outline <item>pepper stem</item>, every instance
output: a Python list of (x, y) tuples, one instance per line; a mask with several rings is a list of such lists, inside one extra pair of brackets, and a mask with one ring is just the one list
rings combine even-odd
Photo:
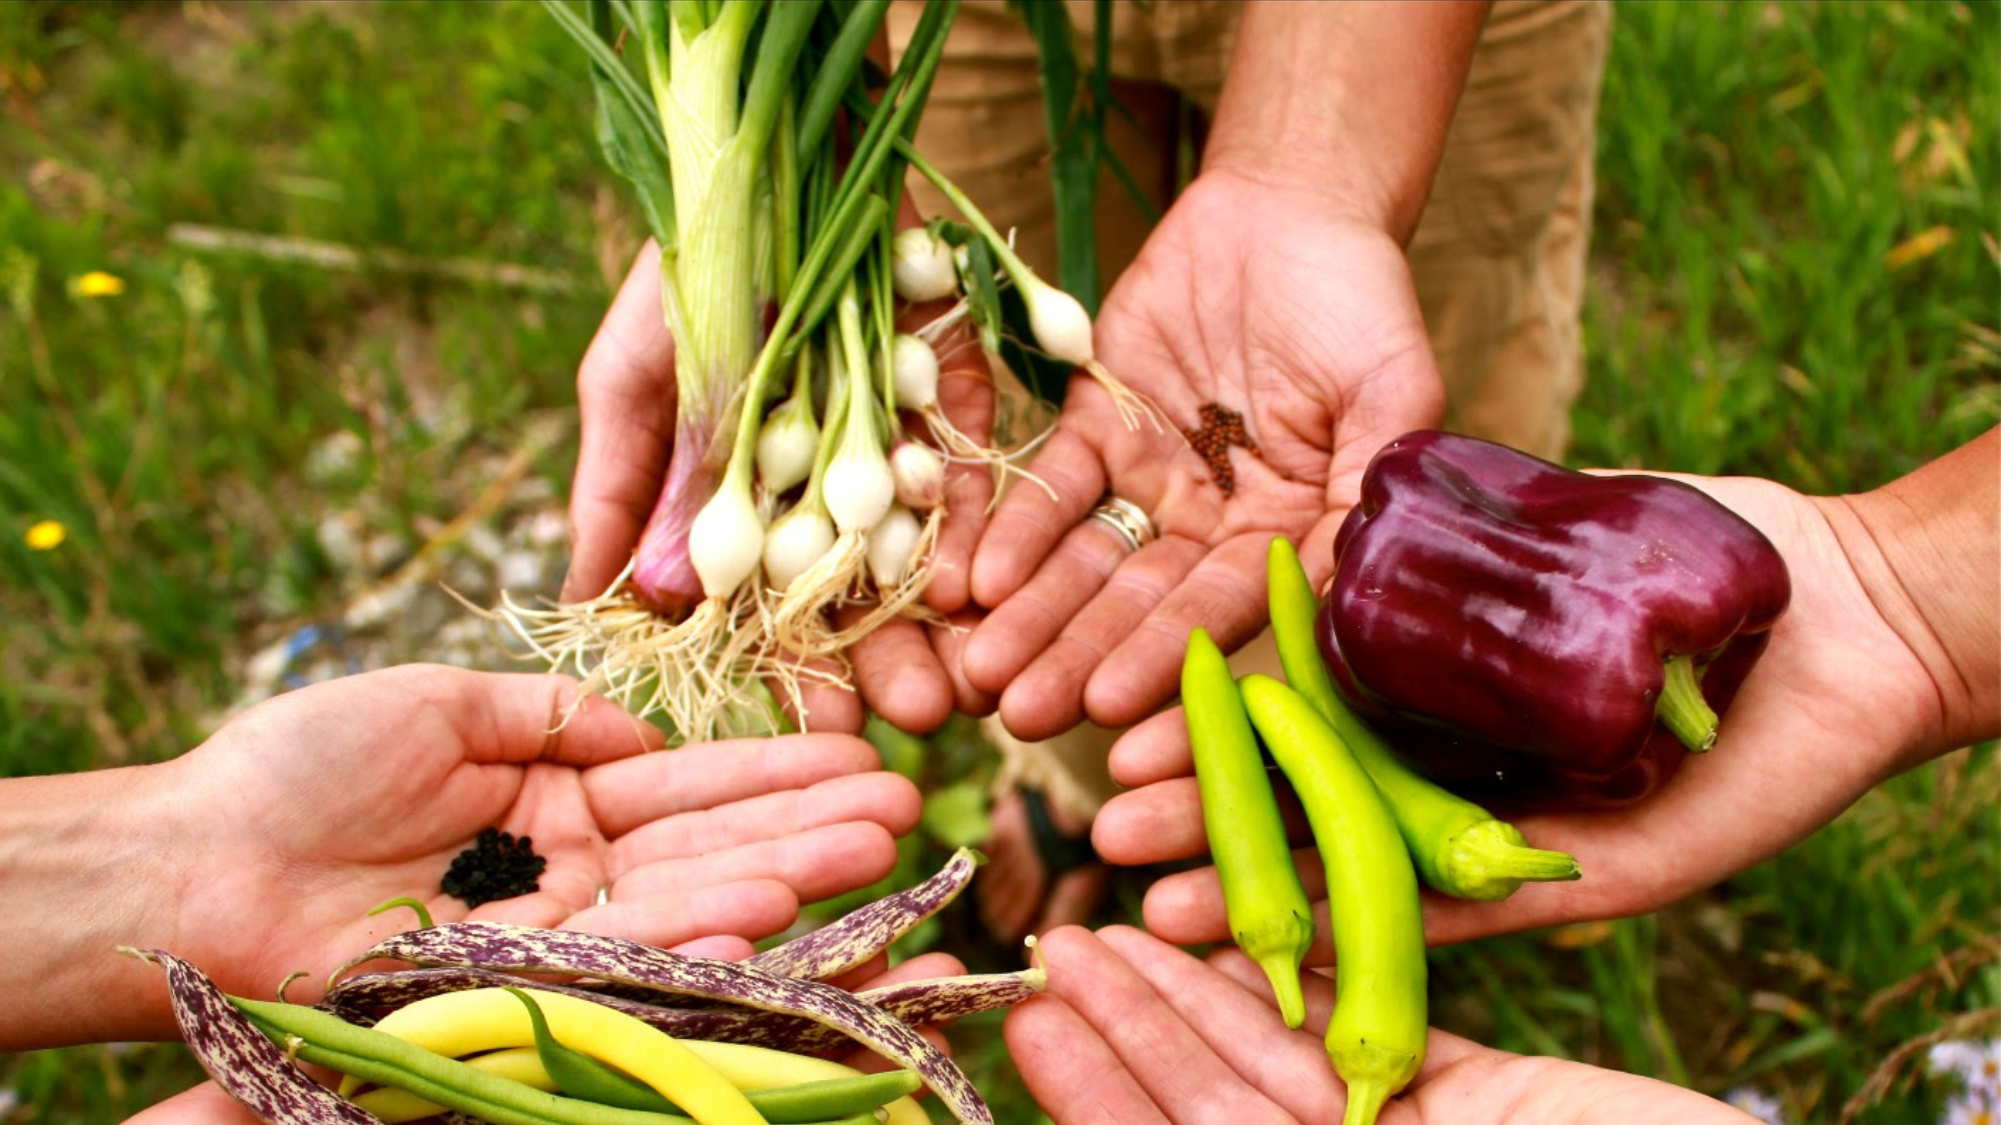
[(1288, 1028), (1297, 1029), (1303, 1024), (1304, 1016), (1303, 996), (1300, 983), (1298, 959), (1291, 950), (1276, 949), (1255, 958), (1272, 986), (1283, 1020)]
[(1569, 881), (1581, 878), (1580, 866), (1573, 856), (1564, 852), (1530, 847), (1515, 825), (1493, 819), (1477, 822), (1454, 836), (1443, 850), (1436, 872), (1442, 885), (1434, 888), (1457, 897), (1492, 902), (1508, 897), (1525, 881)]
[(1703, 697), (1693, 656), (1679, 655), (1666, 660), (1663, 688), (1655, 711), (1659, 719), (1691, 752), (1702, 753), (1711, 749), (1716, 742), (1719, 718)]
[(1385, 1103), (1394, 1091), (1383, 1081), (1365, 1078), (1347, 1083), (1347, 1102), (1342, 1121), (1343, 1125), (1374, 1125)]

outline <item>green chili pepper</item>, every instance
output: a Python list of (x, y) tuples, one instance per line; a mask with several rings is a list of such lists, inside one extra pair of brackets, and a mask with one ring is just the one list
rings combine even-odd
[(1567, 853), (1528, 847), (1519, 829), (1412, 771), (1341, 699), (1332, 682), (1313, 633), (1317, 605), (1311, 586), (1290, 542), (1274, 537), (1268, 553), (1268, 602), (1272, 627), (1287, 682), (1328, 722), (1368, 772), (1388, 806), (1427, 886), (1454, 897), (1492, 901), (1507, 898), (1525, 881), (1565, 881), (1581, 877), (1577, 861)]
[(1367, 771), (1302, 695), (1271, 677), (1252, 675), (1242, 680), (1241, 691), (1250, 719), (1298, 794), (1307, 813), (1326, 872), (1332, 933), (1337, 956), (1337, 1002), (1324, 1040), (1333, 1067), (1348, 1087), (1343, 1125), (1372, 1125), (1386, 1100), (1403, 1089), (1417, 1073), (1425, 1053), (1427, 1022), (1425, 942), (1416, 877), (1409, 852)]
[(1222, 653), (1202, 628), (1192, 631), (1182, 671), (1181, 698), (1199, 786), (1205, 827), (1221, 882), (1232, 936), (1242, 950), (1261, 966), (1271, 984), (1287, 1027), (1298, 1028), (1305, 1017), (1298, 970), (1314, 936), (1311, 907), (1301, 886), (1273, 790), (1241, 697)]

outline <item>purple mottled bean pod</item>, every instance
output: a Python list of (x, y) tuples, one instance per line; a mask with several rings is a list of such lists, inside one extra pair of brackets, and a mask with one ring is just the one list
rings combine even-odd
[(981, 859), (972, 849), (960, 848), (937, 874), (917, 885), (863, 906), (834, 922), (750, 958), (746, 963), (774, 975), (822, 981), (860, 966), (954, 900), (970, 882)]
[(191, 1052), (220, 1087), (270, 1125), (381, 1125), (375, 1117), (313, 1080), (231, 1003), (221, 989), (192, 965), (162, 951), (125, 949), (128, 954), (162, 967), (166, 972), (174, 1014)]
[(458, 922), (391, 936), (355, 958), (340, 971), (377, 958), (423, 965), (462, 966), (514, 971), (570, 973), (655, 988), (663, 993), (727, 1001), (827, 1024), (891, 1060), (917, 1071), (962, 1125), (992, 1125), (991, 1112), (956, 1065), (903, 1022), (831, 985), (776, 976), (745, 964), (682, 955), (618, 938), (484, 922)]
[[(667, 1007), (609, 992), (589, 984), (567, 985), (536, 981), (487, 968), (441, 967), (366, 974), (341, 981), (330, 990), (321, 1006), (345, 1019), (364, 1026), (373, 1022), (376, 1013), (441, 993), (504, 985), (558, 992), (586, 998), (632, 1016), (681, 1039), (736, 1043), (814, 1055), (837, 1054), (851, 1047), (844, 1033), (810, 1019), (736, 1006), (695, 1008)], [(856, 998), (916, 1028), (1011, 1006), (1038, 994), (1046, 985), (1046, 974), (1039, 968), (1010, 973), (912, 980), (855, 993)]]

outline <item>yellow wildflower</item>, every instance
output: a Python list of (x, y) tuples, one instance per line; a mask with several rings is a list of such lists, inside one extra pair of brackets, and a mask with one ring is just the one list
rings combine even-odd
[(90, 298), (116, 296), (123, 293), (125, 285), (121, 278), (104, 271), (91, 271), (76, 279), (74, 283), (74, 289), (77, 295)]
[(59, 522), (52, 520), (43, 520), (29, 528), (25, 537), (28, 547), (33, 550), (42, 551), (54, 550), (66, 539), (66, 528)]

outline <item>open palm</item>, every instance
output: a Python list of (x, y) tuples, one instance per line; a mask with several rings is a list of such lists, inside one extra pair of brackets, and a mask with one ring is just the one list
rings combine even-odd
[[(1047, 934), (1043, 944), (1050, 977), (1048, 992), (1011, 1011), (1003, 1030), (1028, 1089), (1057, 1125), (1198, 1125), (1215, 1122), (1291, 1125), (1341, 1120), (1346, 1096), (1320, 1041), (1335, 1001), (1333, 983), (1317, 973), (1303, 975), (1308, 1017), (1301, 1031), (1285, 1028), (1259, 968), (1232, 949), (1206, 963), (1139, 930), (1114, 926), (1095, 934), (1073, 927)], [(1435, 1030), (1429, 1034), (1425, 1064), (1408, 1089), (1381, 1110), (1381, 1125), (1695, 1125), (1739, 1125), (1752, 1119), (1698, 1094), (1660, 1082), (1567, 1061), (1511, 1055)]]
[[(1210, 172), (1190, 186), (1113, 289), (1097, 322), (1097, 354), (1118, 379), (1151, 399), (1165, 423), (1126, 426), (1104, 388), (1083, 376), (1074, 380), (1055, 434), (1031, 467), (1050, 490), (1020, 484), (1007, 495), (986, 528), (973, 562), (972, 597), (993, 610), (962, 650), (964, 676), (975, 688), (998, 695), (1002, 720), (1021, 738), (1046, 738), (1086, 718), (1111, 727), (1135, 722), (1172, 695), (1185, 639), (1198, 624), (1230, 648), (1254, 636), (1263, 621), (1263, 555), (1272, 534), (1304, 541), (1303, 556), (1320, 567), (1371, 454), (1400, 433), (1437, 422), (1443, 395), (1401, 249), (1380, 230), (1342, 215), (1312, 191), (1266, 185), (1231, 173)], [(1180, 431), (1201, 426), (1204, 405), (1213, 404), (1239, 414), (1258, 452), (1232, 451), (1229, 491)], [(1107, 492), (1146, 508), (1162, 535), (1127, 558), (1118, 539), (1082, 519)]]
[[(695, 942), (709, 955), (736, 956), (793, 921), (800, 903), (837, 894), (884, 876), (895, 861), (894, 836), (914, 825), (919, 799), (907, 780), (876, 770), (877, 756), (862, 740), (830, 734), (704, 745), (650, 755), (660, 736), (599, 698), (578, 707), (575, 683), (554, 675), (500, 676), (418, 665), (335, 681), (280, 697), (244, 714), (193, 752), (162, 767), (162, 795), (201, 825), (186, 827), (182, 839), (204, 842), (200, 862), (164, 900), (170, 915), (135, 936), (184, 956), (232, 992), (266, 997), (289, 972), (313, 972), (289, 991), (293, 999), (312, 1000), (326, 973), (381, 936), (416, 924), (407, 912), (368, 918), (367, 910), (392, 897), (415, 896), (441, 921), (473, 918), (604, 932), (666, 946)], [(489, 825), (531, 839), (548, 864), (536, 892), (471, 908), (437, 889), (452, 856)]]
[[(1862, 583), (1847, 548), (1857, 527), (1843, 498), (1809, 498), (1765, 480), (1684, 477), (1759, 527), (1781, 549), (1793, 580), (1793, 600), (1762, 658), (1726, 713), (1713, 751), (1690, 759), (1653, 795), (1631, 808), (1588, 813), (1541, 813), (1516, 820), (1533, 844), (1573, 852), (1585, 873), (1578, 882), (1529, 884), (1501, 903), (1474, 903), (1436, 897), (1427, 899), (1426, 934), (1434, 944), (1569, 921), (1627, 916), (1653, 910), (1770, 857), (1821, 827), (1883, 778), (1917, 763), (1937, 742), (1943, 720), (1933, 679)], [(1109, 803), (1096, 824), (1095, 843), (1115, 863), (1150, 863), (1204, 854), (1200, 808), (1178, 711), (1164, 714), (1129, 733), (1111, 755), (1113, 776), (1134, 789)], [(1193, 942), (1227, 938), (1221, 891), (1213, 868), (1167, 876), (1150, 889), (1145, 910), (1150, 927), (1170, 941)], [(1303, 878), (1316, 896), (1321, 888), (1318, 860), (1306, 849), (1298, 853)]]

